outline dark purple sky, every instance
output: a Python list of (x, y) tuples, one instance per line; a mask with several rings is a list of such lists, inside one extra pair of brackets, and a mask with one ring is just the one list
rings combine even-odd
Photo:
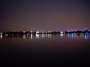
[[(15, 31), (26, 30), (30, 31), (28, 30), (32, 30), (34, 31), (38, 29), (32, 29), (35, 28), (39, 28), (39, 29), (55, 31), (55, 30), (57, 31), (74, 30), (80, 30), (78, 29), (83, 30), (85, 28), (89, 28), (90, 30), (90, 0), (0, 0), (0, 31)], [(33, 27), (33, 28), (28, 28), (17, 26), (9, 25), (12, 24), (21, 25), (29, 27)], [(11, 24), (6, 24), (9, 23)]]

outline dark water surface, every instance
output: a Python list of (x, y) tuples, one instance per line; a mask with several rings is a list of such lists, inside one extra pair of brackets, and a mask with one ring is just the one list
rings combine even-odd
[(28, 35), (17, 36), (19, 35), (15, 36), (11, 36), (13, 37), (6, 35), (4, 36), (0, 35), (0, 60), (2, 65), (2, 63), (7, 64), (21, 64), (38, 65), (42, 65), (42, 64), (46, 65), (48, 64), (55, 65), (59, 64), (60, 65), (66, 65), (71, 64), (75, 65), (76, 64), (81, 64), (81, 65), (85, 64), (87, 65), (90, 60), (90, 34), (86, 33), (87, 34), (42, 34), (38, 35), (40, 34), (33, 35), (33, 34), (30, 35), (26, 34)]

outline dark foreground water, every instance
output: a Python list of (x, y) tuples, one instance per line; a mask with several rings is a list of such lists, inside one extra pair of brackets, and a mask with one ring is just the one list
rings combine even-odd
[(14, 65), (19, 64), (23, 64), (28, 65), (30, 66), (28, 67), (36, 65), (34, 66), (42, 65), (42, 67), (46, 65), (46, 67), (47, 67), (48, 63), (50, 65), (55, 65), (54, 67), (58, 66), (57, 65), (61, 66), (65, 67), (63, 66), (71, 65), (75, 66), (77, 64), (81, 65), (85, 65), (84, 67), (88, 67), (86, 65), (89, 65), (90, 63), (89, 64), (90, 58), (90, 34), (86, 33), (87, 34), (56, 34), (58, 35), (52, 34), (53, 35), (49, 34), (42, 34), (38, 35), (40, 34), (33, 35), (33, 34), (30, 35), (26, 34), (28, 35), (24, 35), (18, 36), (20, 35), (15, 36), (11, 36), (13, 37), (6, 35), (4, 36), (0, 35), (0, 64), (11, 64), (9, 65), (14, 64)]

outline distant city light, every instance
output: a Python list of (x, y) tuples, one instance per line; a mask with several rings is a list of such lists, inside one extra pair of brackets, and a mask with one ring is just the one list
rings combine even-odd
[(36, 34), (40, 33), (38, 32), (40, 31), (36, 31)]
[(24, 34), (26, 31), (23, 31)]
[(48, 33), (51, 33), (51, 31), (48, 31)]
[(30, 31), (31, 33), (32, 35), (32, 30)]
[(85, 28), (85, 30), (88, 30), (88, 28)]
[(62, 34), (65, 32), (60, 32)]
[(44, 33), (44, 31), (41, 32)]

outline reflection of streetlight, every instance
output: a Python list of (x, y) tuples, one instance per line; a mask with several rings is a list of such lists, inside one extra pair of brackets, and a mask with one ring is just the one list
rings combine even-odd
[(70, 33), (68, 33), (68, 37), (72, 37), (72, 34)]
[(23, 33), (23, 39), (27, 38), (26, 37), (25, 33), (24, 35)]
[(51, 34), (48, 34), (48, 37), (51, 37)]
[(36, 34), (36, 38), (39, 38), (39, 34)]
[(45, 34), (45, 38), (46, 37), (49, 35)]
[(68, 37), (70, 37), (70, 34), (68, 34)]
[(5, 34), (5, 37), (8, 37), (8, 34)]
[(65, 36), (63, 35), (65, 34), (60, 34), (61, 37)]
[(42, 38), (44, 38), (44, 34), (42, 34)]
[(75, 38), (76, 36), (76, 34), (74, 33), (72, 33), (72, 38)]
[(88, 34), (84, 34), (84, 39), (88, 39)]
[(30, 39), (34, 38), (32, 36), (32, 35), (32, 33)]
[(0, 39), (4, 38), (2, 37), (4, 36), (0, 35)]

